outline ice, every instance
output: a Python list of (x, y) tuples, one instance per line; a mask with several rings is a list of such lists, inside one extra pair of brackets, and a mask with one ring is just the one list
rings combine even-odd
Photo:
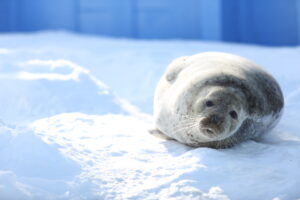
[(79, 66), (72, 62), (67, 60), (41, 60), (35, 59), (15, 64), (20, 69), (13, 72), (2, 74), (0, 89), (1, 93), (0, 101), (1, 105), (0, 107), (1, 111), (0, 117), (6, 121), (12, 122), (32, 120), (65, 112), (86, 112), (92, 114), (101, 114), (126, 112), (126, 109), (123, 109), (121, 101), (112, 93), (106, 85), (90, 74), (88, 70)]
[[(299, 47), (266, 47), (213, 42), (189, 41), (151, 41), (105, 38), (60, 32), (43, 32), (41, 33), (0, 35), (0, 199), (7, 200), (57, 199), (61, 200), (102, 199), (149, 199), (196, 200), (261, 199), (292, 200), (300, 198), (300, 155), (300, 118), (298, 112), (300, 110)], [(154, 137), (147, 132), (153, 127), (151, 115), (154, 89), (158, 80), (168, 64), (176, 57), (195, 54), (204, 51), (220, 51), (239, 54), (253, 60), (265, 67), (277, 79), (283, 90), (286, 103), (282, 120), (276, 128), (258, 140), (245, 142), (229, 149), (192, 148), (173, 141), (169, 141)]]

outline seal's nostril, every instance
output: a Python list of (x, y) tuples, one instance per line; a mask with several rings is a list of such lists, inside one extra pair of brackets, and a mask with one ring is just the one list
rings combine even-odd
[(205, 129), (205, 132), (208, 134), (214, 134), (214, 132), (210, 129)]
[(201, 128), (200, 130), (201, 134), (209, 138), (213, 138), (218, 137), (217, 131), (216, 133), (215, 130), (211, 128)]

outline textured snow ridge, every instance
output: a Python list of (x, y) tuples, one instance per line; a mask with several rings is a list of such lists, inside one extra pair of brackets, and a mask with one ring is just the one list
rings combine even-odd
[(172, 141), (166, 141), (152, 136), (146, 132), (151, 127), (151, 123), (134, 117), (121, 115), (90, 115), (79, 113), (67, 113), (34, 121), (27, 130), (22, 130), (2, 128), (1, 141), (5, 140), (7, 145), (1, 148), (1, 172), (0, 197), (12, 195), (16, 199), (39, 199), (42, 195), (44, 199), (185, 199), (297, 199), (299, 195), (300, 173), (294, 170), (299, 166), (300, 160), (299, 154), (300, 148), (300, 142), (279, 139), (272, 141), (256, 142), (252, 141), (246, 142), (231, 149), (219, 150), (204, 148), (191, 148)]
[[(159, 199), (174, 200), (300, 200), (300, 155), (300, 114), (299, 47), (287, 48), (275, 48), (195, 41), (142, 41), (91, 37), (66, 33), (50, 33), (0, 35), (0, 200), (155, 200)], [(154, 137), (147, 132), (152, 126), (151, 110), (155, 86), (169, 62), (176, 57), (194, 54), (205, 51), (221, 51), (244, 56), (262, 65), (275, 76), (283, 90), (286, 102), (283, 118), (275, 129), (256, 141), (248, 141), (229, 149), (191, 148), (171, 140), (167, 141)]]
[(13, 72), (3, 74), (0, 78), (0, 90), (1, 94), (0, 101), (1, 103), (0, 108), (1, 112), (0, 117), (10, 122), (18, 122), (28, 121), (66, 112), (79, 112), (95, 114), (116, 113), (131, 113), (140, 114), (137, 109), (133, 110), (131, 105), (124, 100), (118, 98), (110, 90), (107, 86), (95, 77), (86, 69), (68, 60), (48, 60), (33, 59), (19, 63), (14, 63), (18, 69)]

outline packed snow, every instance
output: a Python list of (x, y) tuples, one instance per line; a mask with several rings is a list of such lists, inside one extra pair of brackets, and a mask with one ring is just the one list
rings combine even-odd
[[(226, 200), (230, 199), (257, 200), (300, 200), (300, 117), (298, 113), (300, 109), (300, 47), (266, 47), (215, 42), (191, 41), (150, 41), (106, 38), (93, 36), (86, 36), (60, 32), (43, 32), (26, 34), (0, 34), (0, 199), (7, 200), (57, 200), (88, 200), (92, 199), (123, 200), (156, 199), (185, 200)], [(245, 142), (229, 149), (192, 148), (173, 141), (168, 141), (151, 136), (147, 131), (152, 128), (152, 106), (154, 90), (158, 80), (171, 60), (179, 56), (190, 55), (205, 51), (219, 51), (238, 54), (254, 61), (265, 67), (278, 81), (283, 90), (285, 98), (285, 111), (282, 119), (276, 128), (258, 140)]]

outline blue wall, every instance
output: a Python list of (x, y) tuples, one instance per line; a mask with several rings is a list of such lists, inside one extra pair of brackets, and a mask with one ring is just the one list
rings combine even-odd
[(62, 29), (85, 33), (122, 37), (145, 38), (175, 38), (192, 39), (219, 40), (248, 43), (254, 43), (268, 45), (300, 45), (300, 0), (0, 0), (0, 32), (23, 32), (50, 29)]
[(263, 44), (268, 45), (295, 45), (300, 44), (299, 30), (300, 26), (300, 5), (299, 0), (226, 0), (226, 4), (223, 4), (223, 21), (222, 25), (223, 35), (223, 40), (232, 41)]

